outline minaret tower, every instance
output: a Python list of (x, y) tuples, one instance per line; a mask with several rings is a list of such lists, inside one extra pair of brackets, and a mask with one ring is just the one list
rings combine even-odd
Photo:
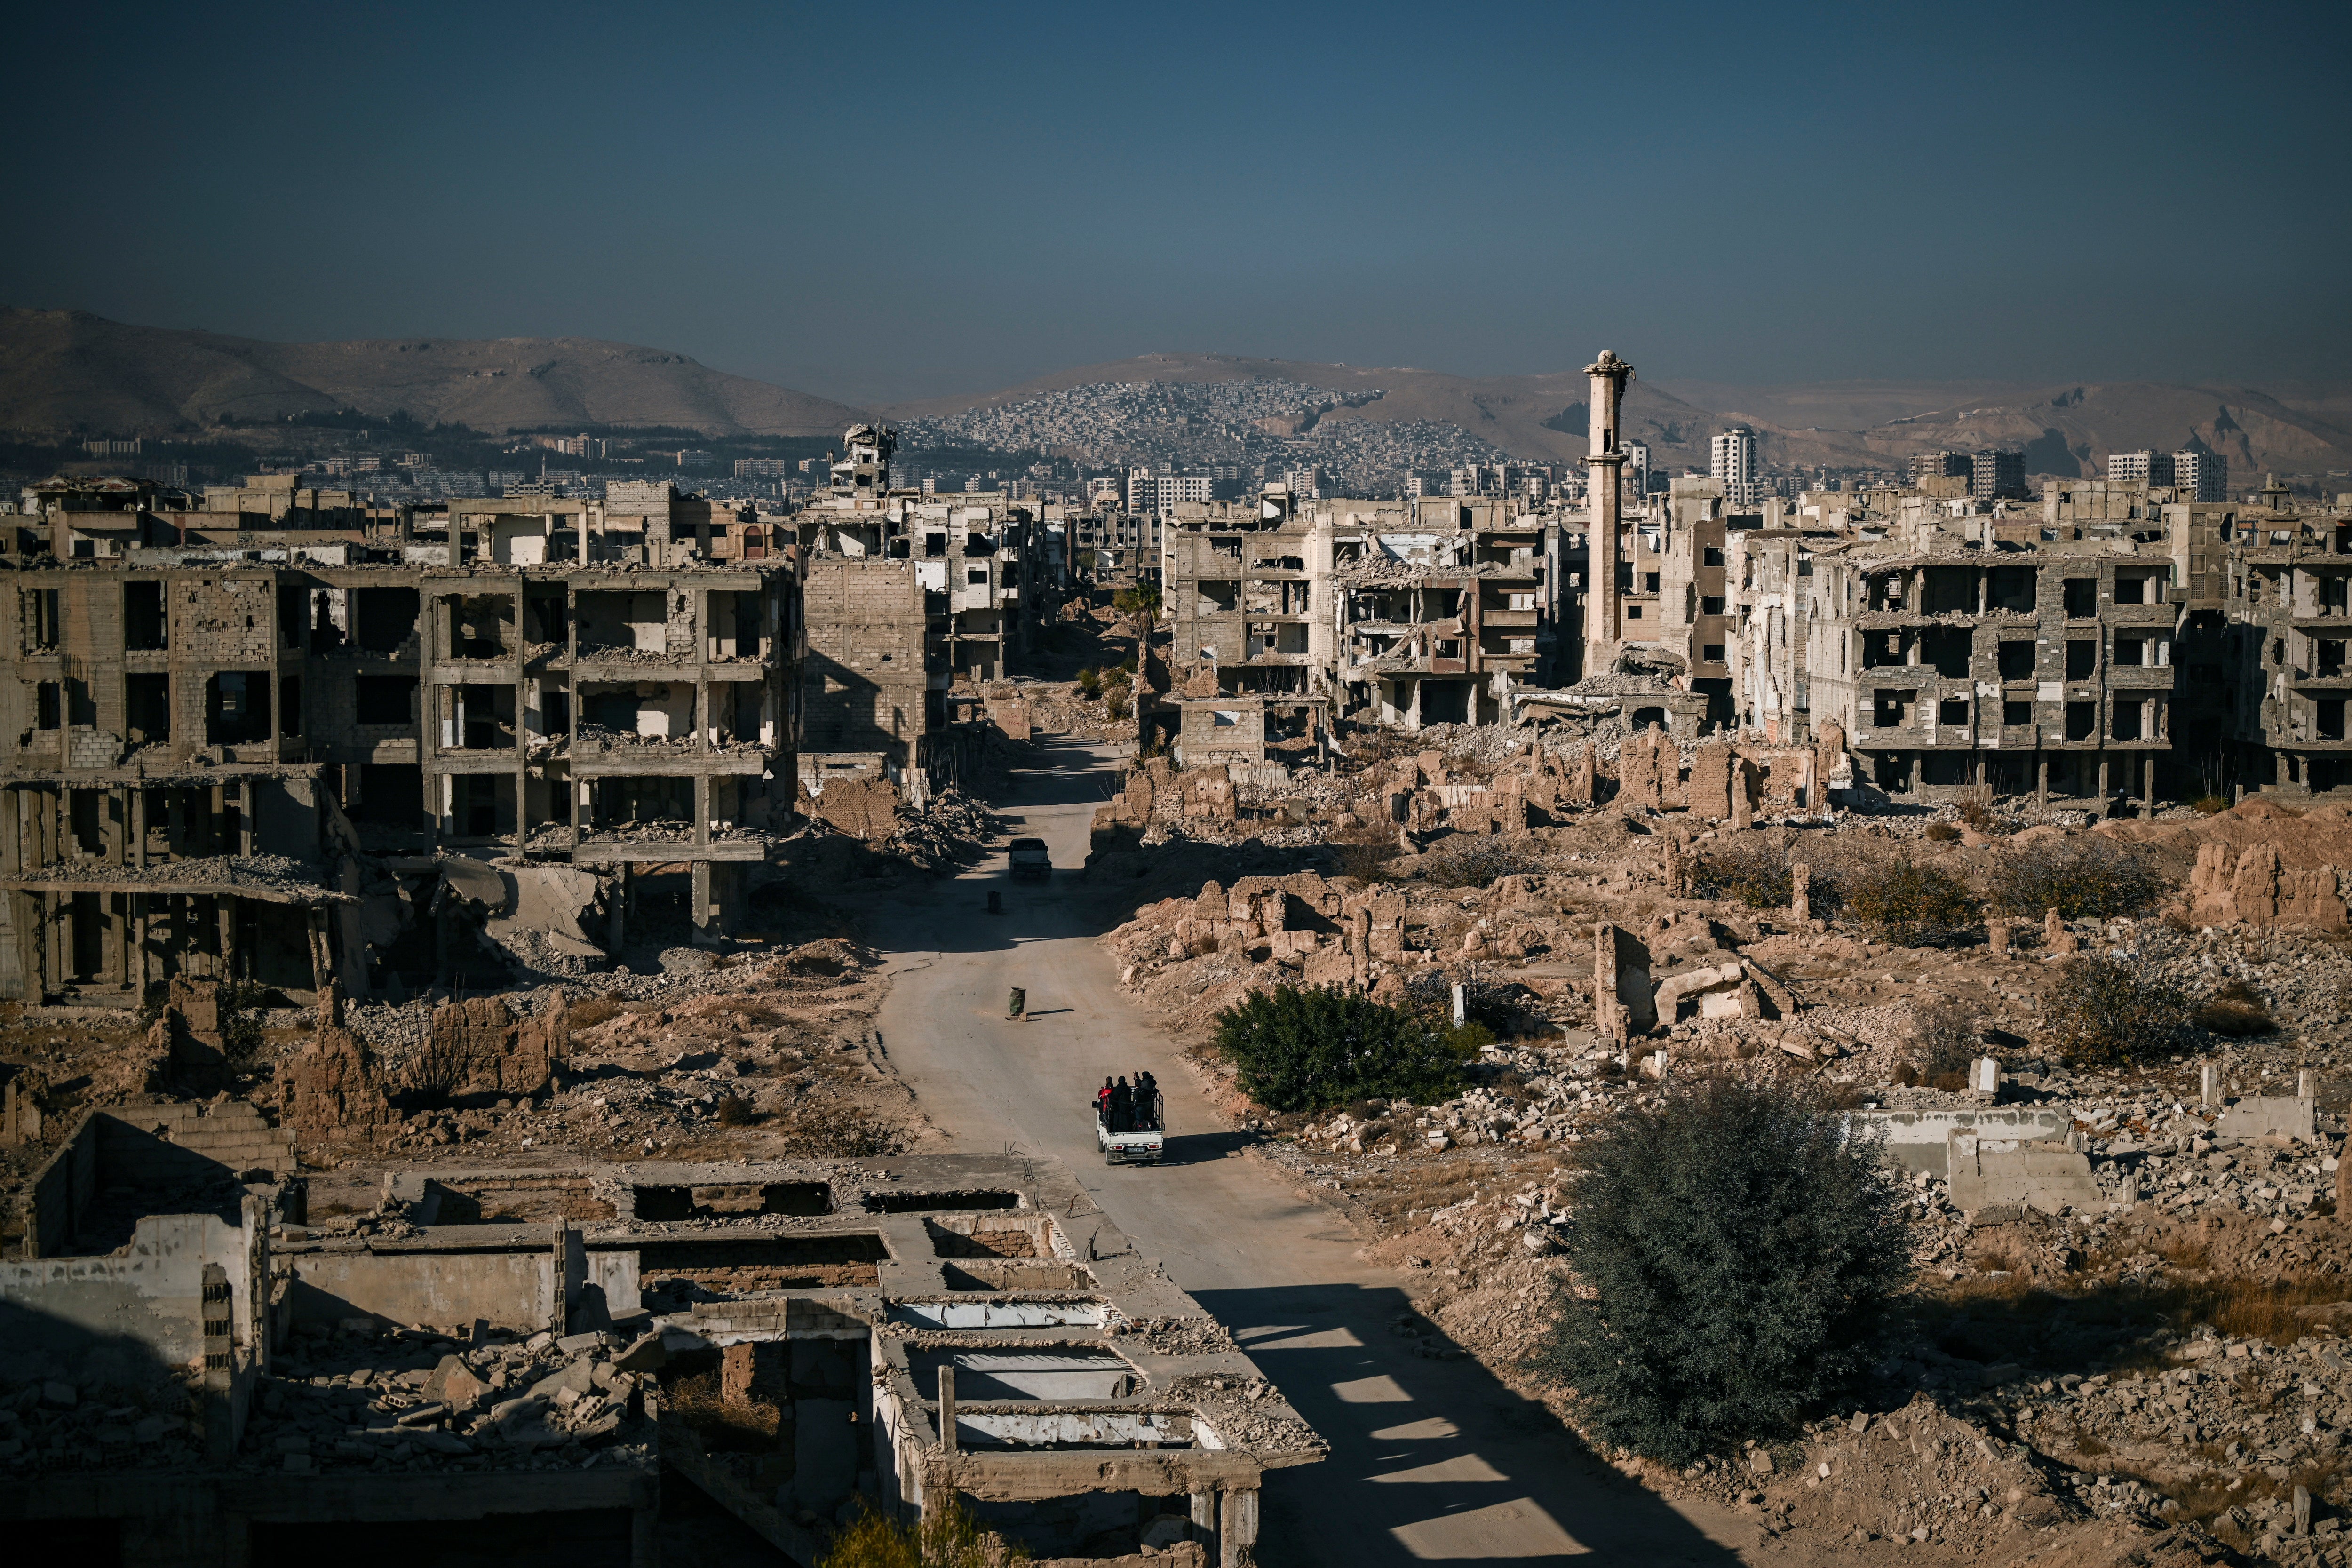
[(1628, 459), (1619, 437), (1623, 391), (1633, 368), (1607, 349), (1586, 370), (1590, 379), (1588, 536), (1584, 677), (1612, 670), (1622, 634), (1619, 576), (1622, 468)]

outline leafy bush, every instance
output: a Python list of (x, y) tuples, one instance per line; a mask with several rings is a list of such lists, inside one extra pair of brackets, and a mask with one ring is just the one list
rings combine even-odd
[(1567, 1255), (1590, 1300), (1567, 1290), (1536, 1368), (1571, 1385), (1594, 1429), (1605, 1439), (1677, 1466), (1747, 1437), (1790, 1436), (1807, 1415), (1864, 1373), (1880, 1319), (1908, 1274), (1908, 1237), (1892, 1168), (1872, 1141), (1846, 1137), (1843, 1119), (1797, 1089), (1719, 1078), (1670, 1092), (1658, 1105), (1629, 1108), (1581, 1148), (1587, 1173), (1577, 1185)]
[(1717, 845), (1702, 857), (1695, 870), (1700, 891), (1706, 897), (1734, 900), (1750, 909), (1781, 909), (1791, 903), (1794, 887), (1790, 858), (1786, 848), (1764, 835), (1746, 834)]
[(1897, 854), (1893, 859), (1860, 866), (1842, 878), (1843, 900), (1848, 913), (1887, 940), (1906, 945), (1926, 945), (1949, 940), (1977, 921), (1978, 900), (1962, 879), (1941, 867)]
[(2014, 851), (2002, 857), (1991, 873), (1991, 900), (2001, 914), (2033, 917), (2055, 907), (2065, 920), (2092, 919), (2137, 914), (2149, 908), (2167, 889), (2167, 880), (2153, 860), (2137, 847), (2099, 837), (2083, 837)]
[(1132, 705), (1129, 688), (1124, 684), (1111, 688), (1107, 693), (1105, 700), (1108, 717), (1113, 721), (1123, 721), (1129, 717), (1132, 711)]
[(1319, 1110), (1363, 1098), (1410, 1098), (1425, 1103), (1448, 1098), (1462, 1083), (1465, 1057), (1418, 1017), (1343, 989), (1285, 986), (1255, 992), (1218, 1015), (1215, 1039), (1222, 1053), (1235, 1068), (1239, 1085), (1252, 1099), (1277, 1111)]
[(1081, 695), (1087, 700), (1092, 700), (1099, 695), (1101, 689), (1101, 679), (1097, 670), (1091, 667), (1080, 668), (1076, 677), (1076, 686)]
[(2137, 965), (2097, 954), (2069, 959), (2042, 1006), (2040, 1042), (2057, 1055), (2072, 1061), (2096, 1066), (2113, 1066), (2172, 1053), (2186, 1045), (2190, 1019), (2188, 998), (2179, 987)]
[(2244, 1037), (2272, 1032), (2276, 1026), (2258, 994), (2242, 979), (2231, 979), (2216, 990), (2192, 1015), (2192, 1020), (2198, 1026), (2218, 1035), (2232, 1037)]

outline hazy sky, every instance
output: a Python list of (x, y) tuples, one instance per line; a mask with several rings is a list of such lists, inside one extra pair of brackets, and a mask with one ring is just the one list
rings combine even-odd
[(2352, 120), (2343, 107), (2352, 5), (482, 5), (47, 6), (13, 23), (0, 300), (268, 338), (583, 335), (672, 347), (723, 368), (856, 401), (984, 389), (1052, 368), (1173, 349), (1501, 374), (1577, 366), (1607, 343), (1655, 378), (2339, 378), (2352, 363)]

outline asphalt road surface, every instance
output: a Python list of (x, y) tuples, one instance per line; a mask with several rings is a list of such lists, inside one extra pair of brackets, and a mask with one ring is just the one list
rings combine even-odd
[[(1267, 1568), (1422, 1562), (1728, 1564), (1759, 1541), (1757, 1528), (1717, 1508), (1674, 1508), (1595, 1461), (1538, 1405), (1521, 1399), (1469, 1358), (1444, 1363), (1410, 1354), (1391, 1326), (1411, 1306), (1402, 1275), (1364, 1264), (1345, 1225), (1303, 1197), (1277, 1167), (1239, 1153), (1246, 1136), (1220, 1128), (1164, 1035), (1118, 990), (1114, 964), (1094, 940), (1128, 912), (1080, 879), (1092, 811), (1117, 787), (1117, 766), (1100, 748), (1048, 742), (1046, 766), (1019, 774), (1000, 808), (1015, 834), (1046, 838), (1056, 870), (1050, 883), (1008, 881), (1001, 850), (963, 878), (908, 889), (876, 910), (875, 934), (896, 978), (879, 1020), (885, 1049), (958, 1152), (1020, 1151), (1063, 1160), (1121, 1229), (1220, 1319), (1333, 1449), (1328, 1462), (1268, 1473), (1258, 1559)], [(1094, 1143), (1091, 1095), (1107, 1075), (1156, 1074), (1168, 1108), (1167, 1162), (1159, 1167), (1105, 1167)], [(1004, 1020), (1007, 991), (1026, 988), (1028, 1022)], [(1003, 894), (1002, 916), (984, 912), (990, 890)]]

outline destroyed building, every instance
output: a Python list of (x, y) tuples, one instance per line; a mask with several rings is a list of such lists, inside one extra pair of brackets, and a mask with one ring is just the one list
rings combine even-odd
[(940, 499), (890, 487), (891, 430), (862, 424), (848, 432), (828, 490), (792, 519), (803, 561), (809, 622), (808, 656), (802, 676), (804, 731), (800, 780), (817, 795), (829, 779), (887, 778), (916, 800), (961, 776), (969, 764), (973, 736), (962, 728), (988, 686), (1006, 679), (1010, 660), (1028, 652), (1058, 583), (1040, 504), (986, 491)]
[(555, 933), (584, 959), (622, 939), (632, 868), (687, 868), (691, 924), (705, 937), (730, 924), (792, 809), (802, 631), (798, 576), (790, 558), (722, 561), (696, 553), (710, 523), (646, 503), (634, 513), (546, 498), (507, 498), (318, 529), (302, 510), (151, 512), (174, 538), (79, 558), (45, 551), (8, 557), (16, 592), (0, 596), (0, 637), (15, 650), (0, 743), (1, 993), (27, 999), (131, 1005), (174, 973), (249, 980), (307, 998), (333, 976), (355, 998), (447, 980), (451, 924), (430, 920), (453, 862), (484, 868), (452, 883), (485, 919), (517, 913), (516, 868), (576, 866), (615, 886), (609, 929)]
[(289, 1147), (220, 1108), (127, 1105), (89, 1112), (18, 1196), (27, 1224), (0, 1271), (0, 1518), (13, 1541), (80, 1545), (85, 1561), (219, 1568), (392, 1542), (421, 1563), (491, 1550), (515, 1563), (656, 1561), (665, 1489), (690, 1490), (795, 1562), (819, 1562), (830, 1531), (868, 1508), (912, 1521), (953, 1502), (1037, 1558), (1228, 1568), (1254, 1564), (1264, 1474), (1323, 1458), (1324, 1445), (1217, 1323), (1092, 1205), (1069, 1172), (1048, 1160), (940, 1157), (825, 1163), (295, 1170)]
[[(1302, 500), (1277, 484), (1248, 502), (1183, 503), (1167, 519), (1164, 556), (1173, 691), (1159, 722), (1180, 732), (1188, 757), (1232, 750), (1263, 758), (1263, 742), (1315, 737), (1339, 720), (1385, 725), (1492, 721), (1505, 711), (1515, 686), (1547, 681), (1559, 650), (1564, 607), (1560, 525), (1555, 513), (1524, 511), (1513, 498), (1413, 498), (1390, 502)], [(1255, 728), (1263, 733), (1228, 745), (1217, 731)]]

